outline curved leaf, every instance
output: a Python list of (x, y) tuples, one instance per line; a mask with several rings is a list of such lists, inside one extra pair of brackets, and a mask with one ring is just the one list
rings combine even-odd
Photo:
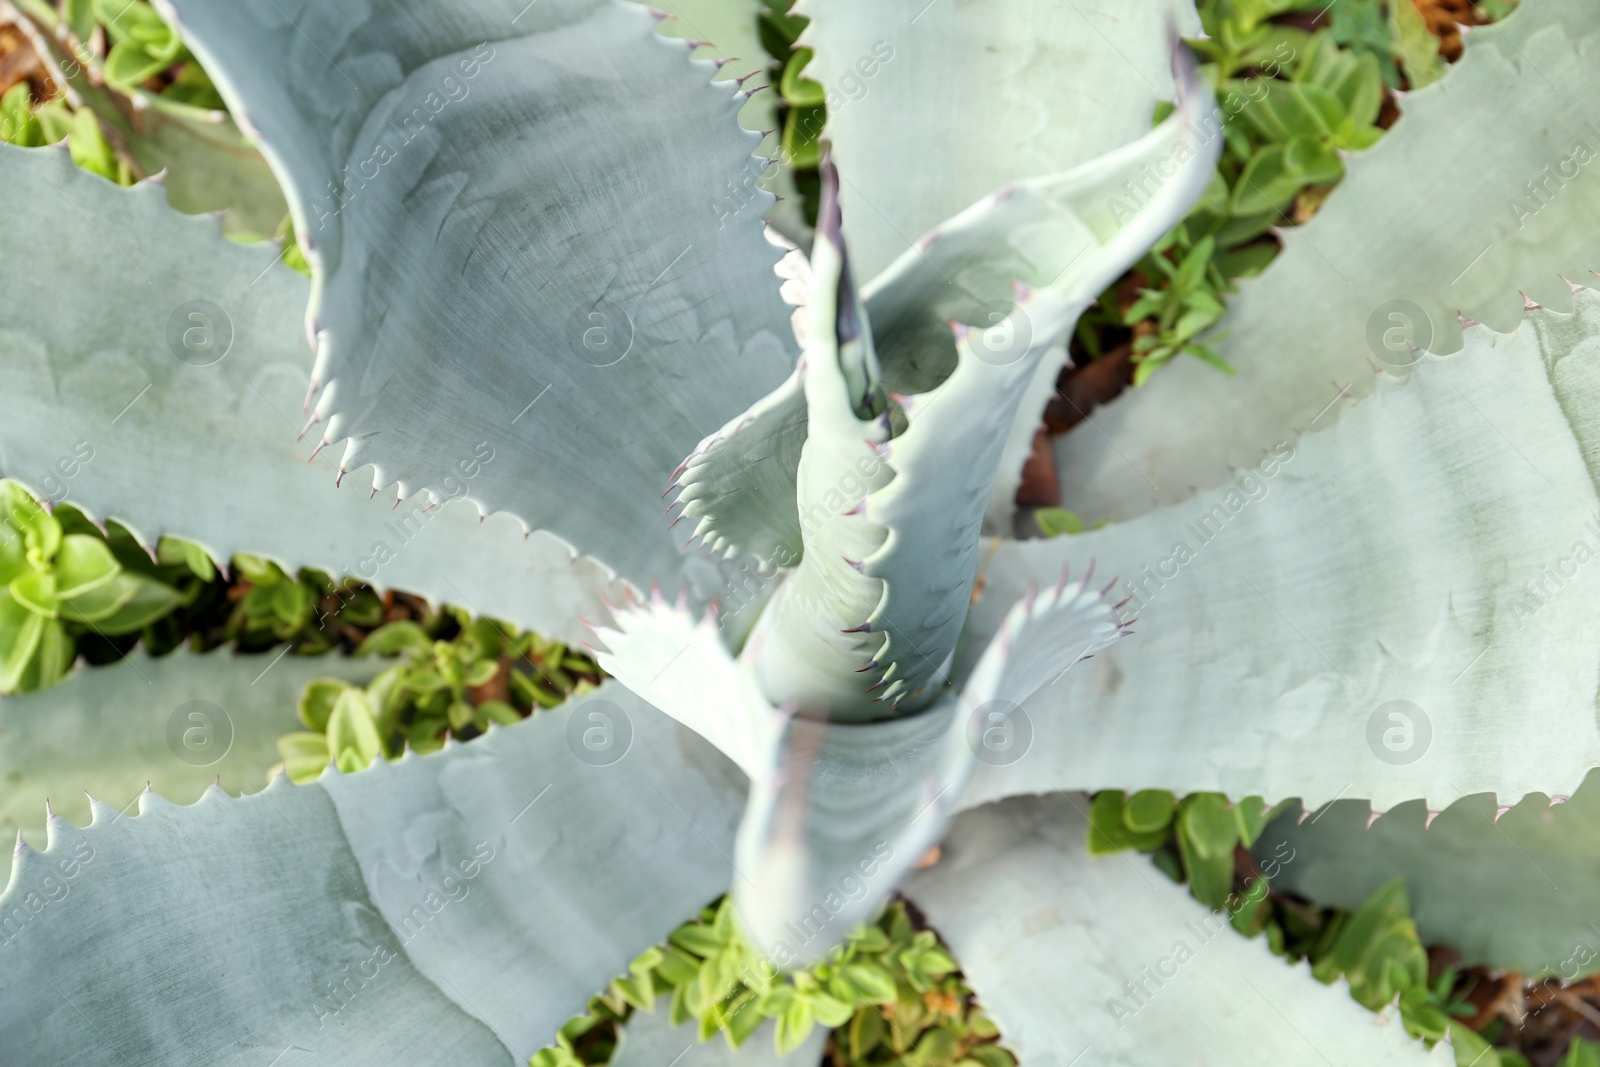
[(375, 466), (374, 484), (410, 491), (458, 475), (457, 464), (486, 441), (499, 458), (470, 481), (464, 494), (487, 512), (506, 511), (591, 553), (637, 584), (675, 575), (683, 561), (656, 503), (677, 464), (705, 435), (780, 382), (793, 366), (786, 319), (758, 213), (719, 218), (714, 202), (746, 167), (757, 139), (735, 121), (744, 96), (710, 84), (711, 65), (691, 62), (684, 44), (661, 38), (645, 8), (612, 0), (475, 0), (445, 9), (390, 0), (363, 5), (180, 0), (164, 4), (244, 125), (256, 132), (291, 201), (303, 249), (317, 279), (307, 323), (318, 350), (311, 393), (328, 442), (346, 441), (341, 469)]
[[(136, 819), (98, 803), (89, 828), (52, 819), (47, 850), (22, 852), (0, 906), (9, 964), (0, 980), (0, 1024), (12, 1055), (30, 1062), (256, 1064), (286, 1052), (354, 1065), (408, 1061), (519, 1064), (540, 1047), (643, 947), (664, 939), (676, 923), (725, 887), (738, 793), (721, 758), (614, 685), (469, 744), (296, 788), (280, 778), (263, 793), (235, 800), (210, 790), (194, 807), (178, 808), (146, 792)], [(573, 715), (603, 713), (632, 726), (628, 754), (604, 767), (563, 742)]]
[(1499, 335), (1474, 327), (1462, 354), (1424, 359), (1408, 382), (1380, 377), (1376, 393), (1317, 434), (1281, 440), (1229, 485), (1172, 508), (1082, 535), (997, 545), (969, 623), (970, 656), (1026, 583), (1048, 581), (1066, 559), (1114, 575), (1135, 635), (1025, 705), (1035, 733), (1034, 752), (1011, 767), (983, 769), (965, 803), (1048, 789), (1154, 788), (1323, 803), (1336, 797), (1369, 798), (1379, 810), (1420, 797), (1436, 808), (1486, 790), (1508, 804), (1530, 792), (1570, 793), (1600, 758), (1600, 727), (1594, 713), (1600, 666), (1588, 639), (1600, 624), (1585, 562), (1600, 551), (1600, 384), (1594, 338), (1600, 335), (1600, 293), (1582, 292), (1574, 315), (1535, 311), (1515, 334)]
[(1426, 943), (1446, 944), (1460, 952), (1464, 963), (1522, 972), (1532, 978), (1549, 975), (1572, 981), (1600, 970), (1600, 936), (1594, 928), (1593, 902), (1600, 897), (1600, 777), (1593, 772), (1565, 804), (1535, 793), (1507, 810), (1487, 796), (1466, 797), (1440, 812), (1429, 812), (1421, 801), (1400, 805), (1369, 825), (1369, 805), (1342, 800), (1321, 811), (1299, 814), (1293, 808), (1265, 831), (1256, 849), (1264, 853), (1289, 847), (1297, 857), (1276, 884), (1323, 904), (1354, 908), (1397, 874), (1405, 880), (1418, 930)]
[(946, 219), (1010, 182), (1065, 171), (1133, 141), (1149, 129), (1154, 106), (1172, 95), (1167, 34), (1170, 24), (1189, 34), (1198, 26), (1192, 6), (1176, 1), (1131, 6), (1111, 0), (1082, 0), (1064, 5), (1047, 2), (928, 3), (924, 0), (896, 0), (865, 4), (847, 0), (800, 0), (798, 11), (813, 18), (800, 40), (817, 51), (805, 73), (823, 85), (829, 110), (827, 134), (844, 181), (841, 192), (852, 248), (863, 278), (870, 279)]
[(199, 656), (181, 649), (158, 659), (137, 651), (117, 664), (78, 670), (50, 689), (0, 699), (0, 826), (42, 846), (47, 800), (56, 814), (78, 824), (89, 819), (89, 793), (122, 812), (149, 786), (175, 802), (190, 803), (215, 781), (230, 793), (257, 792), (267, 784), (266, 771), (280, 760), (274, 745), (279, 736), (298, 727), (294, 704), (304, 684), (323, 675), (365, 682), (382, 664), (334, 657), (239, 655), (221, 651)]
[[(271, 247), (246, 247), (220, 237), (216, 220), (186, 218), (172, 211), (155, 185), (123, 190), (79, 169), (58, 149), (26, 150), (0, 145), (0, 178), (22, 204), (2, 238), (5, 249), (34, 251), (0, 257), (0, 359), (10, 399), (0, 423), (2, 470), (48, 501), (70, 499), (101, 519), (117, 518), (150, 546), (168, 532), (196, 541), (222, 561), (237, 552), (261, 553), (289, 567), (310, 566), (459, 605), (573, 642), (588, 636), (579, 618), (604, 618), (601, 591), (617, 589), (605, 569), (543, 532), (527, 538), (509, 517), (482, 518), (460, 499), (477, 479), (511, 458), (485, 440), (456, 457), (454, 474), (397, 504), (369, 500), (356, 489), (338, 490), (332, 461), (293, 440), (312, 358), (296, 326), (311, 286), (302, 277), (274, 263)], [(63, 289), (56, 271), (41, 268), (40, 255), (59, 256), (77, 282)], [(107, 586), (85, 595), (84, 616), (108, 611)]]
[(1442, 1045), (1429, 1053), (1404, 1032), (1391, 1008), (1378, 1021), (1351, 999), (1342, 981), (1329, 989), (1317, 983), (1304, 965), (1293, 967), (1271, 955), (1263, 941), (1239, 938), (1224, 916), (1207, 910), (1140, 857), (1089, 857), (1084, 850), (1086, 797), (1060, 795), (1011, 801), (962, 815), (946, 842), (941, 863), (907, 882), (906, 893), (953, 950), (975, 992), (1023, 1063), (1090, 1063), (1119, 1067), (1163, 1067), (1175, 1063), (1237, 1067), (1278, 1067), (1284, 1063), (1451, 1064), (1450, 1050)]
[(763, 698), (750, 662), (735, 662), (719, 638), (714, 614), (698, 623), (660, 599), (617, 611), (617, 628), (597, 631), (608, 649), (597, 654), (603, 667), (733, 757), (751, 778), (750, 798), (738, 837), (733, 895), (753, 945), (782, 967), (814, 962), (874, 913), (901, 876), (942, 834), (976, 762), (1007, 764), (1026, 749), (1026, 738), (1017, 736), (1021, 700), (1121, 636), (1111, 605), (1082, 580), (1068, 583), (1064, 574), (1057, 584), (1016, 604), (961, 689), (920, 714), (869, 723), (829, 722), (781, 711)]
[(776, 1019), (766, 1019), (745, 1038), (738, 1049), (732, 1048), (722, 1033), (714, 1034), (708, 1041), (700, 1042), (694, 1020), (675, 1026), (671, 1025), (663, 1002), (650, 1012), (634, 1012), (626, 1023), (619, 1027), (617, 1048), (610, 1062), (610, 1067), (662, 1067), (668, 1063), (683, 1067), (763, 1067), (780, 1063), (791, 1067), (815, 1067), (822, 1061), (830, 1030), (824, 1026), (814, 1026), (801, 1046), (781, 1057), (775, 1050)]
[(1091, 520), (1130, 517), (1227, 482), (1230, 467), (1255, 463), (1261, 449), (1317, 425), (1335, 387), (1358, 397), (1372, 392), (1372, 366), (1401, 373), (1418, 357), (1410, 348), (1451, 353), (1463, 343), (1458, 314), (1504, 331), (1515, 327), (1524, 295), (1561, 312), (1573, 306), (1566, 279), (1581, 280), (1600, 264), (1589, 233), (1600, 206), (1600, 184), (1586, 177), (1600, 153), (1600, 136), (1571, 102), (1600, 94), (1600, 18), (1584, 0), (1527, 2), (1503, 22), (1474, 29), (1464, 57), (1439, 82), (1403, 96), (1401, 118), (1374, 148), (1348, 156), (1348, 175), (1310, 222), (1281, 232), (1284, 252), (1257, 278), (1244, 281), (1220, 327), (1230, 334), (1216, 349), (1239, 373), (1228, 378), (1197, 361), (1179, 361), (1107, 407), (1055, 443), (1065, 505)]

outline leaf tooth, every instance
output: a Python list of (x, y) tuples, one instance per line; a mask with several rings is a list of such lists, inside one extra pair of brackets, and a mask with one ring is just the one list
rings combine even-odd
[(1498, 805), (1493, 820), (1497, 824), (1501, 817), (1511, 810), (1512, 805)]
[(1430, 809), (1426, 812), (1424, 827), (1425, 831), (1431, 828), (1434, 821), (1440, 814), (1440, 810)]
[(1366, 821), (1364, 829), (1370, 830), (1374, 823), (1385, 813), (1377, 810), (1370, 810), (1369, 815)]

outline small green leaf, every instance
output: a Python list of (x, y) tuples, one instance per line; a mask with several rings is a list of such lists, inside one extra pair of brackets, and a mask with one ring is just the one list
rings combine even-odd
[(270, 601), (272, 613), (286, 626), (298, 628), (306, 623), (309, 612), (310, 602), (304, 587), (297, 579), (278, 583), (272, 587)]
[(467, 667), (465, 675), (465, 681), (468, 686), (477, 687), (484, 686), (498, 674), (499, 664), (493, 660), (481, 660)]
[(44, 133), (31, 108), (31, 91), (27, 81), (20, 81), (0, 97), (0, 140), (22, 147), (37, 147), (45, 144)]
[(163, 564), (172, 565), (182, 564), (203, 581), (208, 582), (212, 581), (216, 574), (215, 565), (203, 548), (194, 542), (170, 536), (163, 536), (158, 543), (157, 552), (158, 561)]
[(1075, 513), (1063, 508), (1039, 508), (1034, 514), (1034, 520), (1043, 536), (1050, 537), (1083, 533), (1086, 525)]
[(1164, 790), (1142, 790), (1128, 797), (1123, 809), (1123, 822), (1128, 829), (1137, 833), (1151, 833), (1163, 830), (1170, 824), (1175, 810), (1176, 802), (1172, 793)]
[(7, 591), (0, 594), (0, 692), (15, 692), (42, 639), (45, 617), (16, 602)]
[(417, 623), (407, 620), (403, 620), (382, 625), (366, 637), (357, 649), (355, 655), (392, 655), (409, 651), (426, 651), (432, 649), (433, 641)]
[[(115, 592), (119, 604), (111, 613), (90, 623), (96, 631), (106, 636), (115, 636), (137, 632), (173, 611), (182, 603), (182, 597), (175, 589), (148, 577), (124, 573), (107, 585), (73, 601), (71, 607), (76, 610), (87, 599), (92, 599), (107, 591)], [(73, 618), (64, 605), (63, 616)], [(123, 596), (130, 584), (132, 588), (131, 595)]]
[(1443, 77), (1447, 65), (1439, 54), (1440, 40), (1429, 30), (1425, 19), (1409, 0), (1398, 0), (1390, 4), (1390, 15), (1395, 51), (1412, 90), (1419, 89)]
[(851, 1022), (847, 1035), (851, 1061), (862, 1063), (867, 1055), (882, 1044), (887, 1032), (883, 1016), (877, 1010), (857, 1011)]
[(285, 773), (297, 784), (304, 784), (317, 778), (331, 760), (326, 737), (323, 733), (294, 732), (281, 736), (277, 742), (278, 752), (282, 756)]
[(1158, 848), (1166, 839), (1166, 832), (1136, 833), (1127, 828), (1124, 816), (1126, 798), (1120, 791), (1106, 790), (1096, 794), (1091, 804), (1088, 837), (1088, 849), (1091, 855), (1108, 855), (1129, 849), (1148, 850)]
[(131, 40), (123, 40), (114, 45), (107, 56), (104, 66), (105, 82), (120, 90), (129, 92), (170, 65), (170, 60), (151, 54), (138, 42)]
[(277, 565), (262, 557), (243, 553), (238, 553), (233, 556), (233, 568), (243, 577), (253, 585), (270, 585), (285, 580), (286, 576)]
[(489, 721), (504, 725), (514, 725), (521, 721), (522, 716), (509, 704), (503, 701), (495, 700), (488, 700), (478, 705), (477, 710), (478, 715)]
[(825, 108), (820, 106), (790, 108), (785, 122), (782, 143), (783, 154), (791, 166), (797, 169), (809, 169), (818, 166), (821, 156), (818, 137), (825, 121)]
[(61, 679), (72, 665), (76, 650), (75, 642), (58, 620), (50, 619), (44, 621), (40, 634), (40, 640), (19, 684), (19, 689), (29, 691), (47, 688)]
[(328, 746), (335, 762), (341, 771), (349, 772), (364, 769), (382, 752), (382, 742), (364, 692), (360, 689), (352, 687), (340, 693), (329, 716), (327, 735)]
[(727, 1031), (729, 1043), (735, 1048), (740, 1047), (760, 1025), (764, 1018), (757, 1006), (757, 996), (752, 992), (747, 991), (729, 1003), (726, 1013), (724, 1025)]
[(779, 1056), (785, 1055), (802, 1045), (815, 1024), (813, 1007), (809, 1000), (797, 997), (777, 1018), (775, 1037), (775, 1047)]
[(1210, 858), (1200, 855), (1194, 847), (1187, 834), (1180, 832), (1176, 838), (1184, 870), (1187, 876), (1193, 896), (1202, 903), (1215, 910), (1224, 907), (1231, 890), (1234, 866), (1232, 856)]
[(809, 997), (817, 1021), (830, 1028), (835, 1028), (843, 1025), (855, 1014), (852, 1005), (824, 993), (814, 993)]
[(669, 943), (678, 947), (703, 959), (714, 956), (720, 952), (724, 944), (724, 939), (711, 928), (700, 924), (685, 924), (673, 932), (669, 937)]
[(865, 962), (846, 964), (840, 972), (844, 982), (853, 992), (856, 1003), (890, 1004), (897, 1000), (896, 985), (892, 974), (881, 965)]
[(935, 1027), (925, 1031), (914, 1047), (912, 1062), (938, 1065), (951, 1062), (955, 1057), (958, 1047), (956, 1036), (945, 1027)]
[(121, 572), (121, 568), (105, 543), (97, 538), (82, 534), (69, 534), (64, 537), (55, 559), (55, 574), (58, 596), (62, 599), (69, 599), (91, 591), (110, 582)]
[(13, 578), (9, 584), (9, 592), (13, 599), (35, 613), (48, 618), (55, 618), (59, 612), (60, 605), (55, 576), (47, 571), (30, 570)]
[(1228, 858), (1230, 863), (1232, 854), (1240, 839), (1239, 826), (1227, 804), (1226, 798), (1220, 794), (1200, 793), (1186, 797), (1181, 807), (1180, 822), (1181, 830), (1201, 857), (1209, 859)]
[(333, 708), (340, 694), (350, 687), (349, 683), (337, 678), (313, 679), (307, 684), (298, 701), (299, 717), (309, 730), (325, 733)]
[(1253, 845), (1267, 823), (1268, 809), (1264, 800), (1259, 797), (1250, 797), (1242, 800), (1232, 809), (1238, 829), (1240, 840), (1244, 847), (1249, 848)]
[(813, 57), (814, 50), (802, 47), (795, 50), (785, 65), (779, 83), (780, 94), (784, 101), (794, 107), (816, 107), (824, 103), (826, 94), (823, 86), (814, 80), (802, 76), (802, 72)]
[(121, 175), (118, 158), (101, 130), (97, 116), (88, 108), (83, 108), (74, 115), (71, 129), (70, 154), (74, 162), (79, 166), (111, 181), (118, 182)]

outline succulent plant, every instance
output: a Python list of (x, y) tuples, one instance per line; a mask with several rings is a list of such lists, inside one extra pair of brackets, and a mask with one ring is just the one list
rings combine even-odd
[[(1476, 30), (1459, 65), (1405, 96), (1401, 121), (1372, 148), (1374, 63), (1319, 52), (1317, 88), (1270, 89), (1240, 173), (1228, 209), (1255, 227), (1310, 187), (1348, 176), (1223, 314), (1199, 295), (1219, 241), (1173, 228), (1213, 191), (1225, 138), (1219, 103), (1181, 38), (1202, 28), (1185, 4), (807, 0), (764, 18), (810, 18), (784, 68), (792, 116), (827, 101), (816, 225), (767, 226), (761, 136), (738, 123), (759, 87), (703, 58), (695, 18), (757, 26), (754, 0), (685, 4), (674, 41), (658, 13), (621, 0), (160, 1), (115, 40), (101, 80), (115, 87), (188, 49), (287, 195), (295, 242), (240, 244), (160, 182), (73, 164), (72, 148), (0, 145), (0, 174), (18, 204), (0, 231), (0, 348), (9, 390), (0, 442), (8, 490), (3, 688), (71, 665), (64, 622), (134, 627), (120, 612), (161, 584), (37, 504), (122, 529), (164, 566), (248, 570), (240, 620), (286, 639), (364, 588), (407, 590), (465, 613), (447, 641), (401, 620), (367, 639), (405, 661), (141, 654), (4, 703), (7, 817), (20, 824), (70, 782), (110, 793), (45, 814), (46, 848), (20, 843), (0, 909), (0, 1040), (20, 1063), (570, 1063), (572, 1024), (598, 991), (636, 1009), (695, 982), (697, 1034), (639, 1024), (634, 1054), (726, 1029), (735, 1047), (771, 1017), (777, 1048), (814, 1061), (813, 1025), (912, 992), (982, 1002), (984, 1019), (879, 1042), (891, 1062), (1007, 1067), (991, 1028), (1024, 1063), (1440, 1063), (1495, 1055), (1430, 995), (1419, 927), (1481, 964), (1575, 977), (1598, 970), (1583, 909), (1497, 867), (1451, 876), (1463, 851), (1514, 849), (1588, 885), (1594, 861), (1581, 811), (1493, 820), (1534, 793), (1566, 800), (1600, 759), (1586, 564), (1599, 550), (1593, 360), (1600, 302), (1585, 288), (1595, 135), (1571, 101), (1593, 95), (1600, 17), (1576, 0), (1528, 0), (1501, 25)], [(1080, 315), (1151, 250), (1181, 250), (1153, 366), (1195, 340), (1237, 375), (1179, 359), (1059, 441), (1066, 511), (1019, 540), (1016, 484)], [(1249, 847), (1266, 873), (1353, 908), (1303, 966), (1276, 960), (1231, 886)], [(1193, 895), (1136, 854), (1168, 844)], [(1483, 934), (1485, 908), (1517, 912), (1516, 937)], [(296, 726), (264, 791), (229, 797), (280, 756), (273, 741)], [(69, 4), (57, 40), (107, 14)], [(513, 653), (564, 673), (515, 682)], [(894, 950), (889, 989), (858, 954)], [(1310, 821), (1267, 821), (1292, 798)], [(203, 152), (192, 173), (237, 173)], [(1328, 136), (1294, 132), (1310, 107)], [(581, 641), (610, 680), (568, 654)]]

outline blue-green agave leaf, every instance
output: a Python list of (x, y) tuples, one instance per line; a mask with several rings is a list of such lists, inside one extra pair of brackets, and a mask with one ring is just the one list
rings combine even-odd
[(1348, 175), (1307, 224), (1280, 232), (1285, 250), (1260, 276), (1243, 282), (1219, 328), (1227, 337), (1215, 347), (1239, 373), (1227, 377), (1198, 361), (1176, 361), (1057, 441), (1057, 458), (1066, 504), (1089, 519), (1126, 518), (1227, 482), (1232, 467), (1254, 464), (1261, 451), (1301, 430), (1324, 426), (1337, 412), (1319, 420), (1334, 384), (1359, 398), (1373, 391), (1372, 366), (1403, 374), (1422, 351), (1453, 352), (1462, 345), (1463, 316), (1501, 330), (1513, 329), (1527, 298), (1558, 311), (1572, 307), (1568, 280), (1581, 283), (1600, 263), (1592, 235), (1600, 207), (1600, 184), (1587, 177), (1600, 155), (1600, 136), (1577, 101), (1600, 96), (1600, 12), (1584, 0), (1542, 0), (1523, 4), (1500, 24), (1473, 29), (1463, 58), (1439, 81), (1403, 96), (1401, 118), (1375, 147), (1348, 156)]
[(1007, 615), (988, 648), (958, 689), (921, 714), (871, 723), (830, 722), (776, 707), (764, 698), (751, 659), (735, 660), (720, 637), (715, 613), (699, 621), (659, 598), (616, 611), (617, 626), (600, 630), (600, 664), (645, 698), (705, 737), (741, 766), (751, 778), (751, 790), (735, 853), (734, 899), (753, 945), (782, 967), (814, 962), (874, 913), (902, 875), (940, 837), (977, 763), (1009, 763), (1027, 746), (1019, 716), (1026, 697), (1117, 639), (1122, 631), (1103, 592), (1063, 576), (1045, 591), (1030, 591)]
[[(261, 794), (233, 800), (214, 790), (186, 809), (145, 793), (136, 818), (97, 803), (88, 828), (52, 819), (45, 851), (22, 850), (0, 906), (8, 965), (0, 982), (0, 1032), (18, 1062), (258, 1064), (289, 1055), (317, 1062), (522, 1064), (632, 958), (725, 888), (739, 790), (721, 757), (617, 686), (610, 686), (466, 745), (296, 787), (281, 778)], [(614, 731), (609, 750), (571, 742), (597, 715)]]
[[(735, 1050), (721, 1032), (701, 1042), (697, 1033), (698, 1019), (675, 1026), (670, 1024), (664, 1000), (651, 1012), (636, 1012), (618, 1030), (618, 1043), (609, 1067), (662, 1067), (667, 1064), (676, 1064), (680, 1067), (768, 1067), (780, 1064), (790, 1067), (814, 1067), (821, 1062), (831, 1031), (826, 1026), (816, 1025), (801, 1045), (785, 1055), (777, 1055), (775, 1045), (776, 1018), (765, 1019)], [(755, 1010), (753, 1001), (746, 1010)]]
[(801, 0), (796, 9), (813, 19), (800, 40), (817, 51), (806, 72), (827, 91), (827, 134), (844, 181), (841, 193), (854, 251), (863, 279), (873, 278), (939, 224), (1010, 182), (1064, 172), (1123, 146), (1147, 133), (1155, 104), (1172, 98), (1168, 29), (1191, 35), (1199, 27), (1192, 4), (1180, 0), (1134, 5), (1105, 0), (951, 3), (910, 0), (858, 3), (851, 0)]
[(1600, 778), (1593, 772), (1571, 797), (1533, 794), (1507, 809), (1490, 796), (1465, 797), (1442, 811), (1429, 811), (1424, 801), (1407, 802), (1372, 822), (1368, 804), (1344, 800), (1314, 812), (1292, 808), (1266, 829), (1255, 849), (1261, 856), (1289, 850), (1296, 857), (1275, 884), (1323, 904), (1356, 908), (1393, 877), (1403, 877), (1419, 932), (1427, 944), (1446, 944), (1460, 952), (1464, 964), (1572, 980), (1600, 971), (1600, 935), (1594, 927), (1593, 901), (1600, 898), (1600, 812)]
[[(44, 844), (47, 802), (55, 814), (77, 824), (89, 820), (89, 793), (123, 812), (148, 786), (175, 803), (190, 803), (215, 782), (232, 794), (260, 791), (267, 783), (267, 771), (281, 760), (275, 745), (281, 735), (300, 728), (295, 702), (307, 682), (323, 676), (361, 683), (375, 675), (383, 664), (369, 659), (234, 654), (223, 650), (199, 656), (181, 649), (158, 659), (137, 651), (121, 663), (71, 672), (60, 684), (43, 691), (0, 698), (0, 828), (16, 832), (37, 847)], [(10, 869), (7, 856), (0, 871)]]
[(1469, 794), (1491, 792), (1507, 805), (1532, 792), (1570, 794), (1600, 758), (1600, 726), (1594, 714), (1600, 664), (1588, 641), (1600, 623), (1588, 568), (1600, 548), (1600, 363), (1600, 294), (1585, 290), (1569, 316), (1538, 309), (1512, 334), (1473, 327), (1460, 354), (1423, 357), (1408, 380), (1379, 376), (1375, 394), (1332, 418), (1339, 393), (1330, 382), (1318, 432), (1279, 439), (1224, 486), (1170, 508), (1086, 534), (997, 545), (968, 626), (976, 643), (1028, 582), (1046, 580), (1067, 560), (1115, 577), (1136, 634), (1027, 704), (1036, 739), (1030, 756), (1005, 768), (984, 768), (968, 800), (1062, 788), (1157, 788), (1303, 800), (1313, 808), (1338, 797), (1367, 799), (1380, 811), (1414, 798), (1437, 810)]
[(640, 585), (679, 570), (681, 542), (658, 521), (662, 490), (695, 443), (784, 379), (792, 368), (792, 345), (772, 268), (778, 258), (756, 210), (721, 218), (713, 201), (744, 173), (759, 136), (737, 125), (744, 92), (710, 82), (714, 67), (691, 59), (684, 41), (661, 37), (647, 9), (621, 0), (479, 0), (447, 7), (396, 0), (368, 4), (214, 0), (161, 3), (279, 174), (316, 280), (307, 322), (318, 352), (310, 395), (329, 443), (345, 441), (342, 469), (374, 465), (374, 484), (410, 492), (454, 474), (458, 459), (486, 440), (499, 457), (465, 493), (486, 512), (508, 511), (529, 527), (552, 531)]
[(1223, 1067), (1276, 1067), (1288, 1063), (1446, 1065), (1455, 1062), (1443, 1042), (1429, 1052), (1406, 1034), (1392, 1005), (1376, 1018), (1351, 998), (1343, 979), (1326, 988), (1302, 964), (1292, 966), (1270, 953), (1263, 939), (1244, 940), (1230, 928), (1227, 914), (1208, 911), (1141, 856), (1090, 857), (1084, 850), (1088, 800), (1080, 795), (1060, 795), (1018, 799), (968, 812), (956, 821), (937, 865), (910, 878), (905, 893), (952, 949), (983, 1005), (1023, 1063), (1090, 1063), (1112, 1067), (1164, 1067), (1176, 1063)]
[(8, 387), (4, 418), (0, 420), (0, 474), (20, 481), (43, 500), (70, 500), (98, 518), (119, 520), (151, 547), (167, 532), (201, 543), (218, 561), (242, 551), (424, 595), (575, 642), (588, 636), (581, 618), (604, 618), (603, 592), (620, 592), (608, 570), (543, 531), (530, 536), (509, 516), (484, 517), (464, 500), (492, 469), (515, 461), (486, 437), (451, 459), (451, 473), (399, 500), (375, 500), (352, 484), (339, 489), (334, 461), (296, 439), (312, 358), (297, 324), (311, 287), (303, 277), (274, 262), (274, 247), (241, 245), (221, 237), (216, 219), (182, 217), (171, 209), (156, 184), (121, 189), (73, 165), (64, 150), (0, 147), (0, 180), (27, 209), (15, 212), (4, 231), (7, 248), (42, 250), (72, 265), (72, 286), (22, 252), (0, 258), (0, 364)]

